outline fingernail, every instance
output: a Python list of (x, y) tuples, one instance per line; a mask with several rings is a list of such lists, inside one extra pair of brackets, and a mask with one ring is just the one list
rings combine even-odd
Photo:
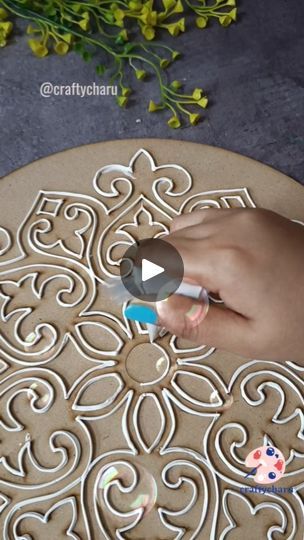
[(132, 304), (125, 309), (124, 314), (128, 320), (132, 320), (143, 323), (157, 324), (158, 317), (156, 312), (150, 307), (144, 306), (142, 305)]

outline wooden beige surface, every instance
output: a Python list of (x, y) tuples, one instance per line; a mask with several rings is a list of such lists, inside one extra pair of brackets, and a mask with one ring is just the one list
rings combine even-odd
[[(207, 206), (256, 206), (270, 208), (292, 219), (304, 221), (304, 188), (275, 170), (241, 156), (207, 146), (176, 141), (143, 139), (102, 143), (68, 150), (29, 165), (0, 180), (0, 411), (0, 494), (4, 502), (0, 515), (3, 539), (27, 535), (35, 539), (70, 537), (83, 539), (118, 538), (157, 540), (174, 539), (266, 539), (272, 526), (274, 539), (302, 539), (303, 509), (303, 372), (292, 360), (292, 342), (287, 364), (244, 359), (207, 347), (198, 348), (166, 335), (151, 346), (144, 326), (126, 323), (120, 306), (114, 305), (105, 293), (104, 278), (117, 274), (118, 262), (126, 242), (167, 233), (173, 216)], [(274, 486), (295, 492), (253, 493), (256, 483), (246, 477), (245, 457), (252, 449), (267, 443), (279, 447), (288, 463), (285, 476)], [(252, 491), (241, 493), (242, 486)]]

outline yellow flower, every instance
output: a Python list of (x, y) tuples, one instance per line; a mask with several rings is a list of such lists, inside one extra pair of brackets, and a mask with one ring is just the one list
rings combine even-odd
[(201, 29), (205, 28), (207, 25), (208, 20), (207, 17), (201, 16), (200, 16), (196, 18), (196, 26)]
[(121, 9), (115, 9), (113, 13), (116, 20), (116, 21), (121, 22), (125, 17), (125, 12)]
[(180, 81), (176, 80), (174, 80), (170, 85), (174, 90), (178, 90), (182, 87), (182, 83)]
[(131, 0), (128, 5), (131, 11), (139, 11), (142, 7), (142, 3), (138, 1), (134, 0)]
[(200, 119), (200, 115), (197, 113), (194, 113), (190, 114), (189, 118), (190, 122), (192, 125), (196, 125), (199, 121)]
[(174, 10), (174, 13), (182, 13), (184, 10), (183, 4), (182, 4), (181, 0), (177, 0), (176, 6)]
[(87, 31), (89, 30), (90, 24), (88, 19), (86, 18), (82, 18), (84, 19), (80, 20), (78, 24), (82, 30)]
[(63, 41), (64, 41), (70, 45), (72, 43), (73, 39), (73, 35), (70, 33), (66, 33), (61, 36)]
[(173, 51), (172, 54), (171, 58), (173, 59), (171, 60), (174, 60), (180, 57), (181, 55), (182, 54), (178, 51)]
[(137, 69), (136, 71), (135, 69), (135, 75), (138, 80), (142, 80), (146, 78), (147, 72), (145, 70), (141, 70)]
[(155, 35), (155, 31), (153, 27), (146, 25), (144, 25), (141, 29), (141, 31), (144, 37), (149, 41), (154, 39)]
[(125, 97), (129, 96), (132, 92), (131, 88), (126, 87), (122, 87), (121, 92), (123, 97)]
[(233, 21), (236, 21), (237, 17), (237, 9), (235, 8), (236, 9), (232, 9), (229, 13), (229, 15)]
[(139, 18), (143, 22), (147, 25), (151, 26), (155, 26), (157, 23), (157, 11), (150, 11), (145, 6), (142, 10), (142, 13)]
[(155, 112), (159, 110), (160, 108), (161, 107), (152, 100), (149, 101), (148, 111), (151, 112)]
[(231, 24), (232, 20), (232, 18), (227, 14), (228, 15), (224, 15), (220, 17), (219, 16), (219, 21), (222, 26), (225, 27), (229, 26)]
[(128, 41), (129, 37), (128, 38), (128, 33), (126, 29), (124, 29), (120, 31), (119, 34), (123, 40), (124, 42)]
[(183, 18), (179, 20), (178, 23), (179, 27), (181, 32), (184, 32), (185, 30), (185, 18)]
[(171, 128), (176, 129), (180, 127), (181, 125), (179, 118), (175, 115), (169, 119), (167, 123)]
[(169, 65), (170, 64), (170, 60), (166, 59), (161, 59), (160, 62), (160, 66), (162, 69), (166, 69)]
[(62, 56), (66, 54), (69, 50), (69, 44), (63, 41), (60, 41), (56, 43), (54, 47), (54, 51), (59, 55)]
[(13, 28), (13, 26), (12, 22), (8, 21), (3, 21), (5, 22), (0, 22), (0, 30), (4, 37), (5, 38), (10, 34)]
[(119, 106), (123, 108), (126, 107), (128, 101), (128, 97), (126, 96), (118, 96), (117, 98), (117, 102)]
[(173, 36), (175, 37), (179, 35), (180, 33), (185, 31), (185, 18), (183, 18), (181, 19), (175, 23), (167, 24), (168, 25), (163, 25), (163, 27), (167, 28), (168, 32)]
[(203, 90), (200, 88), (195, 88), (192, 94), (193, 99), (198, 100), (200, 100), (202, 96)]
[(35, 33), (40, 31), (38, 30), (31, 25), (28, 25), (26, 31), (27, 34), (30, 35)]
[(28, 40), (28, 43), (34, 55), (40, 58), (47, 56), (48, 52), (48, 50), (46, 46), (43, 43), (36, 40), (30, 39), (32, 40)]
[(162, 2), (166, 11), (167, 11), (176, 5), (176, 1), (174, 0), (162, 0)]
[(0, 20), (3, 20), (7, 18), (8, 17), (8, 13), (4, 8), (0, 8)]
[(200, 99), (197, 103), (197, 104), (203, 108), (206, 108), (208, 104), (208, 98), (206, 97), (204, 97)]

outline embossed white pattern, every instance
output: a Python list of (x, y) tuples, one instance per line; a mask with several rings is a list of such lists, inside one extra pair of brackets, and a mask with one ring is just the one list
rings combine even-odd
[[(220, 355), (213, 347), (193, 346), (163, 332), (156, 344), (149, 344), (146, 328), (125, 319), (122, 308), (112, 303), (106, 292), (106, 277), (117, 275), (121, 256), (125, 248), (150, 232), (150, 237), (159, 238), (169, 233), (171, 220), (177, 215), (205, 208), (256, 207), (247, 187), (205, 191), (193, 182), (191, 173), (179, 164), (160, 164), (146, 149), (139, 149), (126, 164), (104, 164), (93, 178), (94, 196), (76, 192), (40, 190), (14, 237), (7, 228), (0, 226), (0, 513), (2, 539), (23, 540), (62, 537), (75, 540), (126, 539), (225, 540), (238, 527), (243, 537), (251, 538), (247, 526), (251, 519), (262, 529), (264, 516), (276, 514), (278, 521), (267, 528), (267, 538), (298, 540), (297, 532), (304, 518), (301, 491), (304, 486), (304, 427), (303, 370), (291, 361), (284, 365), (271, 362), (235, 360), (235, 368), (226, 371)], [(295, 489), (286, 495), (267, 493), (249, 496), (238, 489), (243, 486), (252, 486), (252, 480), (246, 477), (245, 458), (249, 451), (261, 445), (267, 439), (283, 451), (287, 465), (283, 485)], [(132, 506), (134, 500), (140, 500), (143, 470), (151, 477), (158, 497), (148, 510), (144, 505)], [(100, 482), (106, 470), (117, 470), (113, 475), (100, 494)], [(236, 519), (233, 502), (243, 506), (244, 520)], [(246, 420), (257, 415), (260, 421), (247, 427)], [(150, 372), (140, 371), (149, 356)], [(9, 257), (13, 246), (18, 248), (19, 254)], [(137, 354), (138, 361), (134, 369), (129, 365)], [(288, 445), (291, 439), (298, 441), (293, 449)]]

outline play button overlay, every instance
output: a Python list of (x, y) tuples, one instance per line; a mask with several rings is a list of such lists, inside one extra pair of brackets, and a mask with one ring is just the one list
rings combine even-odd
[(146, 302), (154, 302), (164, 300), (174, 293), (179, 287), (183, 279), (184, 271), (183, 262), (181, 257), (177, 250), (168, 242), (158, 239), (145, 239), (130, 246), (123, 255), (120, 266), (120, 273), (122, 281), (125, 287), (132, 296)]
[(164, 268), (146, 259), (142, 259), (142, 281), (144, 282), (155, 277), (160, 274), (164, 272), (165, 270)]

